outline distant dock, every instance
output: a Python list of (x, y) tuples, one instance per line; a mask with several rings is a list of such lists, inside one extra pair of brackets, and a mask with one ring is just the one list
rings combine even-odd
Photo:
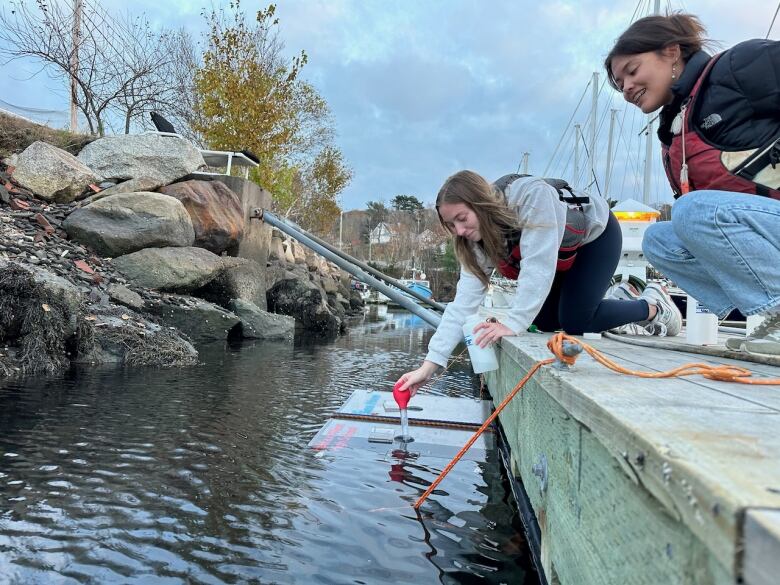
[[(668, 379), (643, 379), (614, 373), (582, 354), (572, 371), (543, 367), (499, 417), (509, 445), (511, 474), (522, 480), (531, 509), (526, 514), (540, 542), (538, 556), (548, 584), (567, 585), (598, 584), (724, 584), (775, 585), (780, 582), (780, 387), (710, 381), (700, 376)], [(741, 365), (760, 377), (780, 378), (780, 368), (707, 356), (635, 346), (604, 338), (587, 342), (621, 364), (635, 370), (662, 371), (690, 362)], [(501, 401), (535, 362), (551, 357), (546, 345), (549, 335), (527, 335), (501, 340), (500, 369), (485, 376), (495, 404)]]

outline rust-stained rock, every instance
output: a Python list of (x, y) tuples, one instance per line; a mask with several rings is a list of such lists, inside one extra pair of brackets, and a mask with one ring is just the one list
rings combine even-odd
[(195, 241), (194, 246), (204, 248), (218, 255), (225, 251), (229, 252), (236, 249), (244, 233), (244, 222), (242, 206), (237, 195), (221, 182), (213, 181), (190, 180), (162, 187), (160, 192), (173, 197), (181, 201), (191, 218), (195, 232)]

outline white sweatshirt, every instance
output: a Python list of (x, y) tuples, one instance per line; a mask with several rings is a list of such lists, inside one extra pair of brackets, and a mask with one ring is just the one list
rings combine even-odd
[[(524, 177), (516, 180), (509, 186), (507, 196), (508, 206), (516, 211), (521, 229), (520, 248), (521, 252), (520, 269), (517, 281), (517, 291), (507, 316), (501, 318), (501, 322), (517, 334), (526, 330), (538, 314), (549, 293), (555, 276), (559, 249), (565, 232), (567, 204), (561, 201), (555, 188), (538, 178)], [(440, 324), (430, 341), (426, 360), (445, 367), (448, 358), (454, 348), (463, 337), (462, 328), (465, 318), (476, 313), (486, 294), (487, 290), (475, 275), (462, 267), (456, 290), (455, 299), (447, 305)], [(588, 227), (583, 243), (587, 244), (602, 234), (609, 218), (609, 205), (601, 196), (591, 196), (588, 204), (583, 205), (588, 222)], [(495, 267), (479, 246), (473, 245), (478, 262), (488, 276)]]

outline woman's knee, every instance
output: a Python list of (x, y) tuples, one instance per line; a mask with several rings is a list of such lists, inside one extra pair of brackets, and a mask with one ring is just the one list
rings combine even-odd
[(694, 191), (677, 200), (672, 209), (671, 224), (678, 239), (688, 247), (696, 247), (697, 243), (701, 242), (703, 237), (707, 237), (716, 227), (715, 216), (717, 212), (721, 192), (713, 191)]
[(644, 234), (642, 242), (642, 250), (646, 258), (653, 263), (668, 256), (671, 249), (670, 243), (676, 238), (670, 238), (673, 234), (673, 228), (670, 222), (661, 222), (649, 225)]

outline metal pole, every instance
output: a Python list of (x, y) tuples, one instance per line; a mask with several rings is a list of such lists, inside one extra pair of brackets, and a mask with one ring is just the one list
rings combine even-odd
[(72, 51), (70, 61), (71, 76), (70, 77), (70, 88), (71, 92), (70, 99), (70, 131), (74, 133), (78, 131), (77, 104), (77, 88), (76, 77), (79, 65), (79, 59), (78, 54), (81, 41), (81, 22), (82, 4), (83, 0), (74, 0), (74, 8), (72, 34)]
[(647, 130), (645, 160), (643, 189), (643, 202), (645, 205), (649, 205), (651, 186), (652, 172), (653, 146), (652, 142), (654, 127), (654, 121), (651, 117), (648, 122)]
[[(278, 221), (283, 221), (293, 229), (302, 233), (318, 244), (332, 253), (347, 261), (357, 266), (369, 274), (391, 285), (404, 290), (420, 301), (439, 311), (443, 312), (445, 308), (444, 305), (425, 297), (416, 291), (406, 288), (404, 284), (346, 253), (334, 247), (327, 242), (284, 219), (278, 218)], [(257, 212), (253, 217), (258, 216)]]
[(522, 164), (522, 174), (528, 174), (529, 158), (530, 153), (529, 152), (525, 152), (523, 153)]
[(617, 109), (611, 109), (611, 113), (609, 130), (608, 141), (606, 166), (605, 177), (604, 198), (608, 199), (609, 190), (612, 168), (612, 158), (613, 136), (614, 128), (616, 117)]
[(592, 99), (590, 119), (589, 140), (589, 151), (590, 173), (585, 185), (589, 185), (596, 179), (596, 141), (598, 98), (598, 84), (599, 74), (594, 71), (592, 78)]
[(441, 323), (441, 317), (437, 314), (420, 306), (403, 293), (371, 276), (351, 262), (347, 261), (318, 243), (308, 235), (276, 217), (273, 213), (265, 210), (256, 210), (252, 217), (256, 217), (294, 238), (314, 251), (331, 261), (363, 282), (370, 285), (392, 299), (402, 307), (418, 316), (435, 328)]
[[(643, 203), (648, 206), (650, 202), (650, 195), (652, 184), (652, 170), (653, 148), (654, 124), (654, 118), (651, 112), (648, 117), (646, 145), (643, 192)], [(654, 15), (660, 15), (660, 0), (655, 0), (654, 7)]]
[(580, 132), (581, 126), (578, 124), (574, 124), (574, 136), (575, 140), (574, 149), (574, 174), (572, 184), (576, 189), (578, 185), (579, 171), (579, 152)]

